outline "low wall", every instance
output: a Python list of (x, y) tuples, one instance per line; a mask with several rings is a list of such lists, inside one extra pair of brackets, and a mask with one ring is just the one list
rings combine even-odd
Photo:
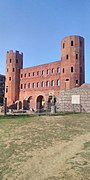
[[(60, 91), (59, 96), (59, 98), (57, 99), (56, 108), (57, 106), (57, 111), (59, 111), (60, 113), (60, 111), (64, 112), (68, 111), (66, 112), (90, 112), (90, 88), (73, 88), (75, 89), (68, 90), (64, 90)], [(80, 104), (72, 104), (72, 95), (80, 95)]]

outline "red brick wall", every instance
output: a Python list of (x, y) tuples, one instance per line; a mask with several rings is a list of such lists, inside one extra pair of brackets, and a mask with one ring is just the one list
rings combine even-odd
[[(14, 103), (15, 101), (19, 100), (23, 103), (23, 100), (27, 100), (31, 97), (32, 97), (30, 101), (30, 107), (36, 109), (38, 96), (42, 95), (44, 97), (45, 103), (45, 107), (47, 104), (47, 102), (50, 95), (55, 95), (58, 99), (59, 92), (60, 90), (65, 89), (70, 89), (76, 87), (76, 80), (78, 80), (78, 86), (79, 86), (85, 82), (85, 78), (84, 55), (84, 40), (82, 37), (78, 36), (71, 36), (64, 38), (61, 43), (61, 60), (50, 63), (23, 69), (23, 56), (22, 52), (21, 54), (17, 51), (15, 52), (11, 51), (7, 52), (6, 61), (7, 61), (6, 66), (6, 75), (5, 92), (5, 96), (7, 99), (7, 104), (10, 105)], [(60, 80), (60, 86), (58, 85), (57, 84), (57, 80)], [(49, 87), (45, 85), (48, 80), (49, 84)], [(51, 85), (52, 79), (54, 82), (54, 86)], [(8, 91), (6, 94), (6, 88), (8, 85)], [(42, 82), (44, 83), (44, 87), (42, 87)], [(76, 53), (78, 57), (78, 59), (76, 59), (76, 58)], [(68, 59), (66, 59), (66, 55), (68, 55)], [(16, 63), (16, 59), (18, 59), (18, 63)], [(58, 72), (58, 68), (60, 68), (60, 72)], [(37, 83), (39, 83), (39, 87), (37, 87)], [(71, 71), (71, 67), (73, 68), (72, 73)], [(65, 83), (66, 79), (70, 80), (66, 82)], [(30, 82), (30, 88), (29, 86), (28, 88), (29, 84)], [(71, 42), (73, 43), (71, 46)], [(11, 62), (10, 64), (10, 60), (11, 58)], [(14, 67), (14, 71), (13, 73), (13, 69)], [(33, 84), (34, 82), (34, 86), (33, 88)], [(53, 68), (53, 73), (52, 71)]]
[[(23, 66), (23, 56), (22, 52), (21, 55), (18, 51), (14, 52), (12, 50), (8, 52), (7, 51), (6, 58), (6, 75), (5, 90), (5, 96), (7, 99), (7, 104), (10, 105), (14, 103), (15, 101), (19, 99), (19, 94), (20, 78), (20, 68), (24, 67)], [(8, 87), (8, 92), (6, 92), (6, 87)]]
[[(78, 86), (79, 86), (85, 82), (85, 78), (84, 65), (84, 39), (82, 37), (78, 36), (71, 36), (64, 38), (61, 43), (61, 89), (70, 89), (76, 87), (76, 80), (78, 80)], [(73, 72), (71, 72), (71, 67), (73, 67)], [(67, 78), (69, 81), (70, 82), (65, 82), (66, 80)], [(76, 53), (78, 57), (78, 59), (76, 59), (76, 58)], [(80, 72), (80, 68), (82, 68), (82, 72)], [(68, 59), (66, 59), (66, 57), (68, 54)], [(72, 42), (73, 40), (72, 44), (73, 43), (71, 46), (71, 40)]]
[[(44, 97), (46, 103), (47, 102), (49, 95), (53, 94), (57, 96), (58, 93), (60, 89), (60, 86), (57, 85), (57, 80), (60, 80), (60, 73), (58, 72), (58, 68), (60, 68), (60, 61), (55, 61), (57, 62), (53, 62), (48, 64), (36, 66), (29, 68), (21, 69), (20, 72), (20, 94), (19, 98), (21, 101), (25, 99), (28, 99), (31, 95), (32, 97), (31, 107), (35, 109), (36, 107), (37, 98), (40, 94), (41, 95)], [(53, 80), (54, 82), (54, 86), (51, 86), (51, 81)], [(49, 87), (46, 86), (46, 82), (48, 81), (49, 83)], [(38, 81), (40, 86), (38, 88), (37, 85)], [(44, 87), (42, 87), (42, 82), (44, 82)], [(30, 83), (30, 88), (28, 88), (28, 84)], [(35, 87), (32, 87), (33, 83), (35, 84)], [(26, 84), (26, 88), (24, 88), (24, 84)], [(54, 69), (54, 71), (52, 74), (52, 69)], [(44, 73), (42, 76), (42, 71), (44, 71)], [(21, 90), (21, 83), (23, 87)], [(39, 75), (37, 75), (37, 72), (39, 72)], [(48, 69), (48, 73), (47, 75), (47, 71)], [(30, 72), (30, 77), (29, 75)], [(33, 74), (34, 72), (34, 76)], [(27, 77), (24, 77), (25, 76)]]

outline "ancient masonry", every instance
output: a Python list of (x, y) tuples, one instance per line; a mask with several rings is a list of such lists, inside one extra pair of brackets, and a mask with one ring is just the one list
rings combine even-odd
[[(85, 83), (85, 75), (84, 54), (84, 38), (80, 36), (73, 36), (65, 37), (61, 42), (61, 60), (56, 61), (51, 63), (39, 65), (40, 66), (35, 66), (28, 68), (23, 68), (23, 53), (19, 53), (19, 51), (13, 52), (12, 50), (8, 51), (7, 50), (6, 59), (6, 73), (5, 92), (5, 96), (7, 99), (7, 104), (9, 107), (13, 107), (17, 106), (18, 109), (32, 109), (37, 110), (39, 107), (40, 109), (45, 108), (43, 109), (49, 108), (53, 95), (56, 99), (56, 103), (57, 107), (60, 111), (64, 109), (65, 111), (65, 103), (63, 103), (63, 99), (64, 95), (67, 96), (66, 93), (73, 89), (73, 88), (78, 90), (81, 85)], [(75, 90), (74, 96), (76, 94), (77, 94)], [(76, 97), (76, 98), (78, 102), (78, 97)], [(73, 100), (70, 100), (70, 104), (71, 102)]]
[(0, 75), (0, 106), (4, 105), (3, 104), (4, 95), (5, 83), (5, 76), (1, 74)]

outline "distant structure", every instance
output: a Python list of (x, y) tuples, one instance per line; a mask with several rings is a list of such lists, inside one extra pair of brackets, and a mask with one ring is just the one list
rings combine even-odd
[(7, 99), (7, 104), (9, 107), (12, 106), (14, 107), (17, 106), (17, 109), (28, 109), (35, 110), (45, 108), (43, 109), (49, 108), (52, 100), (52, 97), (55, 96), (57, 101), (58, 98), (61, 90), (65, 90), (79, 87), (80, 86), (84, 83), (85, 83), (85, 75), (84, 54), (84, 38), (80, 36), (70, 36), (63, 39), (61, 43), (61, 60), (56, 61), (51, 63), (35, 66), (28, 68), (23, 68), (23, 53), (19, 53), (19, 51), (13, 52), (12, 50), (8, 51), (7, 50), (6, 61), (6, 73), (5, 92), (5, 96)]
[(3, 104), (4, 93), (5, 83), (5, 76), (0, 74), (0, 106), (4, 105)]

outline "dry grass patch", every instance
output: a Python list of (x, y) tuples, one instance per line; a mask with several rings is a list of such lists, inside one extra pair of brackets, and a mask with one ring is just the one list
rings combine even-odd
[(38, 117), (23, 116), (1, 117), (0, 120), (0, 179), (5, 179), (9, 180), (12, 179), (16, 179), (20, 180), (21, 179), (26, 180), (30, 179), (37, 180), (56, 180), (60, 179), (69, 180), (89, 180), (90, 174), (90, 114), (69, 114), (71, 115), (57, 116), (36, 116)]

